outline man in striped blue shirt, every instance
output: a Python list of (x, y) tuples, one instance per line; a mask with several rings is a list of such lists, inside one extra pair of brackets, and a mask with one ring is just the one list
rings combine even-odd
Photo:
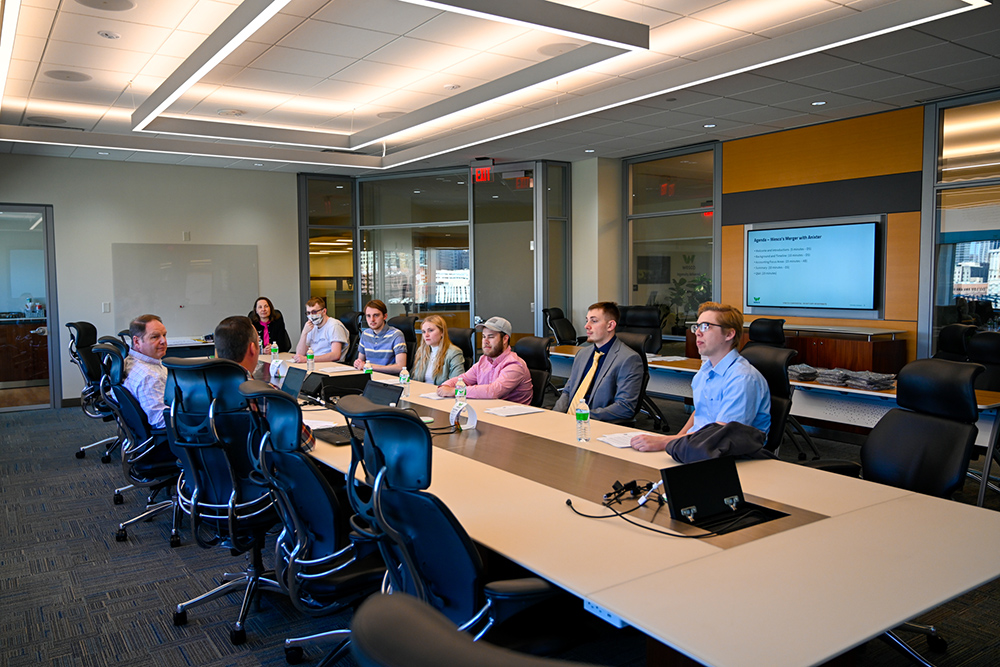
[(386, 323), (387, 307), (381, 300), (371, 300), (366, 305), (364, 311), (369, 328), (361, 333), (357, 359), (353, 365), (358, 369), (363, 369), (366, 362), (371, 364), (373, 370), (384, 373), (398, 375), (407, 365), (407, 350), (403, 332)]

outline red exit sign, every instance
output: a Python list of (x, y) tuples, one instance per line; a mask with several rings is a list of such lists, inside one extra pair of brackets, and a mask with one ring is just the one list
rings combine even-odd
[(486, 167), (474, 168), (474, 176), (475, 182), (489, 182), (491, 179), (491, 167), (487, 166)]
[(515, 179), (515, 189), (519, 190), (526, 189), (530, 189), (533, 187), (532, 178), (530, 177), (519, 177)]

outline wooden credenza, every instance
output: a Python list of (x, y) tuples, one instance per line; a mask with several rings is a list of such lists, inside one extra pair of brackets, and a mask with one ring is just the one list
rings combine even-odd
[(47, 336), (31, 333), (46, 324), (45, 319), (0, 320), (0, 382), (16, 382), (48, 379), (48, 353)]

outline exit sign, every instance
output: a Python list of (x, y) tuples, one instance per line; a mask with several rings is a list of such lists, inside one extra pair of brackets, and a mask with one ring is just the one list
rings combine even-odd
[(487, 166), (486, 167), (474, 168), (474, 176), (475, 182), (489, 182), (491, 179), (491, 167)]

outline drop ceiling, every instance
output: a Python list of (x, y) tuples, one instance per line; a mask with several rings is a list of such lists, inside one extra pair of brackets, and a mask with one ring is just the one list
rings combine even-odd
[(506, 162), (534, 159), (574, 161), (594, 157), (618, 158), (702, 142), (738, 138), (903, 107), (1000, 87), (1000, 9), (982, 0), (515, 0), (243, 0), (3, 0), (5, 18), (0, 34), (0, 73), (7, 69), (0, 106), (0, 152), (267, 170), (355, 175), (465, 164), (479, 155)]

